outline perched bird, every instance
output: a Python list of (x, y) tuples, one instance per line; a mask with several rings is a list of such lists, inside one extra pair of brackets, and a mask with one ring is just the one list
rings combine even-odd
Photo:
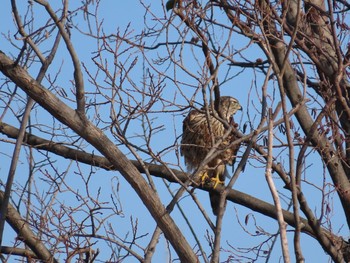
[[(199, 174), (203, 184), (213, 181), (213, 189), (219, 184), (224, 184), (226, 173), (226, 165), (232, 165), (234, 164), (239, 145), (230, 146), (231, 142), (237, 139), (233, 132), (224, 137), (228, 130), (227, 123), (234, 130), (237, 126), (233, 121), (233, 115), (239, 110), (243, 110), (237, 99), (227, 96), (220, 97), (219, 109), (220, 113), (215, 115), (219, 117), (214, 117), (213, 113), (210, 109), (208, 114), (205, 109), (199, 110), (191, 110), (183, 122), (183, 132), (180, 150), (182, 155), (184, 156), (184, 160), (189, 172), (196, 170), (207, 155), (217, 142), (221, 141), (216, 150), (222, 152), (206, 164)], [(214, 215), (218, 214), (220, 195), (211, 191), (209, 194), (212, 208)], [(226, 122), (226, 127), (220, 118), (224, 118)]]

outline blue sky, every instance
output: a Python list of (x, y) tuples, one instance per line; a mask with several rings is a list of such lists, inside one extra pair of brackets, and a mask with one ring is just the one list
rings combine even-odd
[[(100, 194), (100, 202), (110, 202), (112, 185), (116, 186), (119, 182), (119, 194), (123, 208), (123, 216), (112, 217), (111, 223), (121, 236), (127, 235), (130, 228), (130, 221), (138, 221), (139, 235), (148, 234), (140, 243), (146, 245), (155, 225), (147, 210), (127, 182), (116, 172), (110, 172), (69, 161), (62, 158), (55, 158), (54, 166), (58, 173), (63, 172), (70, 187), (83, 194), (85, 190), (82, 186), (87, 174), (92, 175), (89, 184), (90, 195), (96, 197)], [(256, 235), (253, 216), (247, 225), (243, 225), (247, 215), (253, 215), (262, 231), (273, 233), (278, 232), (278, 226), (276, 221), (257, 214), (241, 206), (229, 203), (225, 214), (222, 245), (229, 249), (228, 243), (236, 247), (251, 247), (259, 244), (265, 237), (251, 237)], [(260, 106), (258, 96), (261, 96), (261, 87), (264, 80), (261, 74), (250, 71), (241, 72), (241, 69), (231, 68), (230, 74), (236, 76), (222, 85), (222, 94), (233, 96), (240, 100), (245, 110), (234, 118), (242, 125), (250, 120), (253, 126), (258, 124)], [(131, 35), (139, 35), (144, 28), (144, 19), (145, 11), (138, 1), (102, 1), (100, 5), (99, 19), (103, 22), (103, 31), (107, 35), (128, 30)], [(176, 113), (160, 113), (163, 104), (154, 104), (151, 125), (163, 127), (154, 136), (151, 144), (155, 152), (174, 145), (181, 134), (182, 119), (186, 112)], [(264, 166), (252, 157), (245, 172), (241, 174), (234, 188), (271, 203), (272, 199), (264, 175)], [(186, 101), (184, 97), (191, 98), (197, 85), (196, 80), (180, 69), (174, 70), (169, 64), (158, 66), (154, 62), (153, 66), (161, 71), (167, 69), (169, 76), (184, 83), (181, 90), (169, 80), (165, 80), (162, 98), (175, 99), (181, 106), (185, 106)], [(81, 15), (73, 17), (73, 23), (78, 26), (79, 30), (72, 28), (71, 38), (82, 63), (93, 73), (98, 69), (92, 59), (95, 55), (97, 41), (79, 32), (88, 30)], [(59, 93), (59, 86), (71, 97), (73, 88), (71, 81), (73, 79), (72, 64), (63, 44), (50, 71), (52, 77), (60, 71), (59, 79), (54, 92)], [(141, 88), (147, 72), (143, 69), (144, 61), (135, 48), (118, 56), (118, 62), (124, 63), (126, 67), (131, 65), (134, 58), (138, 56), (137, 64), (130, 73), (131, 79), (123, 83), (123, 88), (132, 90), (138, 100), (133, 84)], [(180, 203), (208, 254), (209, 248), (205, 240), (208, 227), (198, 210), (189, 196), (185, 196)], [(328, 257), (313, 239), (303, 234), (302, 239), (303, 252), (307, 262), (326, 262)], [(200, 67), (203, 59), (197, 51), (193, 53), (189, 50), (185, 50), (183, 59), (187, 70), (195, 75), (200, 73)], [(304, 177), (318, 184), (322, 183), (323, 168), (315, 154), (310, 153), (316, 157), (308, 159), (308, 165), (312, 166)], [(1, 141), (2, 152), (6, 152), (7, 156), (3, 154), (4, 164), (0, 169), (0, 179), (5, 181), (8, 171), (8, 166), (14, 146)], [(23, 185), (28, 171), (26, 160), (26, 150), (22, 149), (21, 161), (17, 169), (16, 180), (17, 185)], [(71, 192), (57, 193), (57, 208), (62, 204), (73, 207), (81, 205)], [(59, 128), (59, 123), (53, 121), (44, 110), (37, 105), (32, 116), (33, 120), (45, 124), (45, 120)], [(195, 243), (184, 220), (177, 209), (171, 214), (191, 244)], [(97, 113), (107, 122), (110, 121), (111, 112), (108, 105), (101, 105), (98, 109), (87, 111), (92, 120)], [(321, 193), (310, 185), (305, 185), (303, 189), (308, 189), (309, 202), (311, 207), (319, 206)], [(128, 133), (134, 143), (142, 143), (141, 139), (135, 136), (141, 133), (140, 121), (133, 121)], [(161, 179), (154, 179), (160, 196), (165, 206), (171, 199)], [(38, 177), (37, 192), (44, 194), (48, 186), (44, 181), (46, 170), (38, 168), (36, 172)], [(157, 248), (156, 259), (164, 263), (167, 258), (166, 243), (162, 237)], [(208, 193), (196, 190), (196, 195), (212, 217)], [(154, 60), (166, 55), (166, 48), (161, 48), (154, 51), (146, 51), (146, 56)], [(9, 2), (5, 1), (0, 12), (3, 21), (11, 21)], [(173, 151), (169, 150), (162, 155), (163, 160), (176, 165), (178, 161)], [(160, 17), (164, 15), (159, 2), (150, 1), (149, 8)], [(335, 233), (340, 228), (344, 219), (342, 214), (336, 214), (332, 220)], [(243, 53), (252, 59), (262, 56), (257, 47), (251, 47)], [(6, 53), (18, 54), (1, 36), (0, 42), (2, 50)], [(277, 242), (270, 262), (277, 262), (281, 258), (280, 243)], [(0, 24), (1, 33), (15, 33), (11, 22)], [(279, 102), (279, 95), (272, 101), (276, 86), (271, 82), (269, 89), (272, 107)], [(170, 27), (168, 35), (170, 41), (178, 41), (179, 37), (175, 28)], [(86, 91), (94, 91), (95, 87), (89, 80), (88, 74), (84, 72)], [(7, 114), (4, 120), (19, 128), (19, 123), (12, 114)], [(330, 201), (335, 202), (332, 211), (342, 211), (336, 196), (330, 195)], [(293, 232), (288, 232), (290, 252), (293, 259)], [(236, 48), (244, 47), (248, 42), (244, 39), (237, 38)], [(105, 59), (113, 69), (113, 56), (106, 52)], [(166, 41), (166, 35), (162, 34), (150, 45)], [(101, 97), (89, 95), (87, 101), (104, 101)], [(36, 19), (41, 23), (39, 15), (45, 13), (41, 7), (36, 9)], [(280, 163), (287, 163), (286, 152), (278, 156)], [(100, 73), (98, 79), (103, 87), (107, 87), (104, 76)], [(32, 133), (45, 137), (45, 133), (34, 127)], [(6, 235), (9, 243), (13, 241), (13, 234), (7, 229)], [(158, 22), (147, 17), (148, 25), (159, 26)], [(224, 70), (219, 72), (219, 80), (223, 81), (227, 72)], [(84, 218), (86, 213), (76, 213), (76, 220)], [(44, 153), (35, 153), (37, 159), (45, 159)], [(275, 184), (282, 189), (282, 182), (275, 177)], [(28, 70), (35, 76), (37, 72), (37, 66)], [(67, 139), (57, 136), (53, 140), (64, 142)], [(97, 151), (88, 146), (84, 149), (90, 152)], [(237, 218), (250, 234), (244, 232)], [(72, 2), (69, 10), (75, 10), (74, 2)], [(102, 241), (96, 244), (103, 251)], [(113, 90), (107, 90), (108, 96), (112, 96)], [(230, 254), (223, 252), (222, 260)], [(150, 68), (155, 78), (160, 77)], [(172, 184), (171, 189), (177, 189), (178, 185)], [(74, 108), (74, 102), (65, 101)], [(108, 215), (109, 209), (100, 211)], [(319, 213), (319, 208), (314, 208), (315, 214)], [(48, 79), (42, 83), (48, 87)], [(147, 161), (149, 157), (139, 153)], [(181, 158), (180, 167), (185, 169)], [(51, 45), (42, 44), (43, 49)], [(287, 190), (280, 190), (284, 194), (288, 194)], [(342, 228), (343, 235), (349, 234)], [(120, 50), (127, 47), (123, 43)], [(200, 94), (196, 99), (201, 102)], [(193, 54), (198, 54), (197, 61)], [(43, 125), (41, 128), (51, 130)], [(120, 148), (126, 152), (125, 146)], [(104, 131), (111, 135), (108, 129)], [(229, 66), (222, 66), (227, 70)], [(135, 158), (129, 154), (130, 159)], [(241, 59), (238, 55), (237, 60)]]

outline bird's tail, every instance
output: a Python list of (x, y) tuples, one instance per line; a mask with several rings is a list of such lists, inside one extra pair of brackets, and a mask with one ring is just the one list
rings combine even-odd
[[(212, 209), (214, 215), (217, 216), (219, 212), (220, 202), (220, 197), (221, 197), (220, 193), (214, 191), (210, 191), (209, 194), (210, 201)], [(227, 177), (229, 178), (232, 176), (230, 176), (228, 171), (225, 165), (225, 168), (221, 175), (219, 175), (220, 180), (225, 181), (226, 176)], [(219, 171), (217, 170), (212, 171), (214, 174)]]

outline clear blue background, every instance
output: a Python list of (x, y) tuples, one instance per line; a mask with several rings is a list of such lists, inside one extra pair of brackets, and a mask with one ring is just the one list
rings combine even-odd
[[(137, 220), (139, 235), (148, 234), (145, 238), (138, 240), (143, 247), (147, 244), (155, 227), (155, 223), (133, 190), (118, 172), (110, 172), (66, 160), (58, 157), (54, 165), (58, 173), (67, 171), (65, 180), (72, 189), (84, 194), (83, 177), (93, 171), (89, 184), (90, 194), (94, 196), (100, 191), (100, 202), (110, 202), (110, 189), (119, 183), (119, 192), (124, 215), (111, 217), (110, 222), (122, 237), (130, 231), (131, 222)], [(260, 244), (266, 237), (256, 233), (256, 225), (261, 228), (260, 232), (266, 231), (273, 234), (278, 232), (278, 225), (276, 221), (253, 212), (241, 206), (229, 203), (226, 210), (223, 230), (222, 245), (228, 252), (222, 252), (221, 260), (226, 259), (231, 252), (236, 253), (229, 245), (240, 248), (251, 248)], [(222, 94), (236, 97), (244, 107), (244, 111), (236, 116), (236, 120), (242, 126), (250, 120), (254, 129), (259, 121), (261, 88), (264, 79), (261, 74), (239, 68), (231, 68), (231, 75), (237, 76), (222, 85)], [(100, 6), (99, 19), (103, 21), (103, 31), (107, 35), (128, 30), (133, 35), (139, 34), (144, 28), (145, 8), (137, 1), (101, 1)], [(182, 120), (186, 112), (178, 113), (158, 113), (162, 108), (162, 104), (156, 104), (150, 116), (154, 118), (153, 126), (162, 126), (161, 131), (155, 135), (151, 144), (155, 153), (177, 142), (177, 137), (181, 135)], [(264, 175), (264, 165), (252, 156), (245, 172), (241, 174), (234, 188), (258, 198), (273, 203)], [(50, 75), (61, 70), (57, 84), (71, 97), (75, 97), (72, 92), (73, 67), (63, 42), (61, 42), (61, 47), (51, 68)], [(92, 59), (96, 54), (96, 39), (90, 38), (72, 27), (71, 39), (82, 63), (92, 72), (97, 71)], [(185, 195), (180, 204), (191, 223), (206, 252), (210, 252), (206, 239), (208, 230), (211, 236), (211, 231), (190, 197)], [(303, 234), (301, 243), (306, 262), (327, 262), (329, 258), (315, 240)], [(348, 236), (347, 226), (342, 227), (345, 220), (337, 196), (332, 192), (326, 201), (331, 204), (332, 230)], [(129, 66), (135, 57), (139, 57), (137, 64), (129, 74), (135, 85), (141, 87), (145, 72), (142, 68), (143, 63), (141, 55), (134, 49), (120, 56), (119, 60)], [(306, 165), (312, 166), (306, 171), (305, 179), (321, 187), (323, 179), (323, 167), (316, 154), (311, 153)], [(0, 179), (5, 182), (14, 145), (2, 141), (7, 139), (1, 134), (1, 155)], [(3, 21), (0, 25), (1, 34), (13, 35), (16, 31), (13, 25), (9, 1), (5, 1), (0, 12)], [(316, 215), (320, 215), (321, 191), (310, 185), (304, 184), (303, 188), (310, 204)], [(187, 103), (171, 80), (165, 80), (162, 97), (170, 99), (177, 97), (176, 102), (183, 106)], [(186, 50), (184, 59), (187, 69), (194, 74), (200, 74), (200, 68), (203, 64), (203, 56), (200, 50), (196, 51), (200, 64), (196, 63), (190, 50)], [(28, 168), (26, 157), (27, 150), (23, 147), (16, 175), (16, 184), (23, 185), (27, 178)], [(177, 68), (176, 77), (179, 81), (194, 85), (192, 88), (184, 84), (182, 92), (190, 99), (199, 83)], [(171, 214), (191, 245), (195, 244), (187, 225), (177, 209)], [(57, 193), (57, 210), (60, 202), (67, 206), (75, 207), (81, 204), (70, 192)], [(37, 118), (39, 123), (51, 125), (53, 119), (37, 105), (32, 113), (33, 123)], [(166, 262), (168, 258), (166, 241), (162, 237), (156, 249), (155, 262)], [(166, 206), (171, 199), (161, 179), (154, 179), (163, 202)], [(161, 4), (157, 1), (150, 1), (148, 4), (151, 11), (166, 23)], [(2, 52), (16, 56), (18, 52), (1, 35), (0, 44)], [(253, 60), (259, 57), (266, 59), (259, 51), (258, 46), (252, 46), (243, 52), (249, 59)], [(38, 178), (45, 178), (45, 169), (36, 171), (38, 192), (46, 193), (47, 185)], [(41, 24), (48, 19), (44, 9), (34, 4), (36, 23)], [(208, 194), (196, 189), (196, 194), (212, 218)], [(275, 107), (280, 99), (278, 93), (273, 97), (276, 87), (272, 81), (269, 85), (270, 99), (269, 106)], [(102, 106), (98, 112), (88, 111), (91, 120), (97, 112), (108, 123), (110, 112), (107, 106)], [(158, 50), (146, 51), (146, 56), (150, 60), (167, 54), (165, 48), (161, 46)], [(277, 262), (281, 260), (280, 244), (278, 239), (269, 262)], [(162, 160), (173, 163), (176, 168), (177, 161), (174, 150), (170, 150), (162, 156)], [(82, 16), (79, 14), (72, 19), (82, 32), (86, 32), (87, 28)], [(140, 122), (133, 121), (127, 134), (134, 136), (140, 133)], [(3, 121), (19, 128), (19, 121), (9, 112)], [(14, 234), (7, 225), (4, 244), (10, 246), (13, 241)], [(168, 33), (168, 41), (179, 41), (176, 28), (170, 27)], [(238, 49), (247, 45), (248, 41), (235, 35), (234, 43)], [(288, 228), (290, 254), (293, 259), (293, 228)], [(89, 81), (88, 75), (84, 72), (86, 91), (94, 91), (95, 87)], [(282, 181), (275, 177), (275, 182), (281, 193), (289, 196), (289, 192), (283, 189)], [(100, 259), (106, 260), (103, 251), (107, 248), (100, 240), (93, 248), (101, 247)], [(150, 46), (166, 41), (166, 35), (162, 34), (159, 38), (146, 44)], [(283, 152), (276, 161), (287, 164), (287, 152)], [(219, 75), (220, 82), (224, 79), (228, 66), (223, 65)], [(159, 21), (150, 20), (147, 14), (147, 24), (159, 28)], [(47, 138), (47, 136), (34, 127), (32, 133)], [(35, 77), (39, 67), (35, 66), (28, 70)], [(114, 58), (109, 54), (105, 54), (112, 68)], [(69, 142), (66, 138), (57, 136), (54, 141)], [(74, 216), (77, 221), (86, 216), (83, 212)], [(75, 10), (77, 2), (71, 1), (69, 10)], [(98, 78), (102, 85), (107, 86), (101, 73)], [(131, 139), (135, 144), (143, 142), (137, 137)], [(88, 146), (84, 150), (98, 154), (95, 150)], [(41, 154), (34, 151), (37, 158), (46, 159)], [(127, 82), (123, 88), (134, 89)], [(75, 107), (75, 103), (65, 100), (71, 107)], [(247, 226), (244, 222), (247, 215), (250, 215)], [(174, 70), (170, 67), (166, 73), (170, 75)], [(178, 185), (172, 184), (171, 189), (179, 189)], [(158, 66), (158, 70), (164, 70), (167, 66)], [(202, 102), (200, 93), (196, 101)], [(42, 83), (48, 88), (48, 80)], [(127, 46), (122, 43), (120, 51)], [(43, 49), (51, 45), (42, 44)], [(135, 262), (129, 258), (124, 262)], [(282, 137), (276, 129), (276, 136)], [(243, 226), (250, 234), (243, 232)], [(261, 248), (268, 250), (267, 244)], [(127, 153), (125, 146), (120, 148)], [(141, 250), (135, 248), (138, 253), (142, 254)], [(135, 159), (130, 153), (128, 158)], [(237, 61), (243, 60), (237, 55)], [(109, 211), (105, 210), (105, 215), (109, 215)], [(142, 158), (149, 158), (141, 153)], [(61, 124), (55, 122), (56, 128)], [(54, 9), (58, 7), (52, 2)], [(95, 97), (91, 96), (87, 100), (91, 100)], [(181, 159), (181, 167), (185, 169)], [(288, 207), (283, 201), (283, 206)]]

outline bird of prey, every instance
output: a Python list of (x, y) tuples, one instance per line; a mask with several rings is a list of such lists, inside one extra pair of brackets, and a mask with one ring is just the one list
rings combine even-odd
[[(234, 164), (239, 145), (230, 146), (231, 142), (237, 139), (233, 132), (226, 134), (230, 127), (234, 130), (237, 126), (233, 121), (233, 115), (239, 110), (243, 110), (237, 99), (227, 96), (221, 96), (219, 106), (219, 114), (213, 114), (212, 110), (206, 111), (204, 108), (200, 110), (195, 109), (191, 110), (183, 122), (183, 132), (180, 150), (184, 158), (185, 163), (189, 172), (195, 171), (206, 157), (210, 150), (215, 146), (215, 151), (221, 152), (208, 162), (199, 173), (202, 183), (207, 183), (212, 181), (214, 189), (219, 184), (224, 184), (226, 173), (226, 165), (232, 165)], [(213, 215), (217, 215), (219, 210), (220, 194), (213, 192), (209, 192)], [(226, 120), (226, 126), (224, 123)]]

